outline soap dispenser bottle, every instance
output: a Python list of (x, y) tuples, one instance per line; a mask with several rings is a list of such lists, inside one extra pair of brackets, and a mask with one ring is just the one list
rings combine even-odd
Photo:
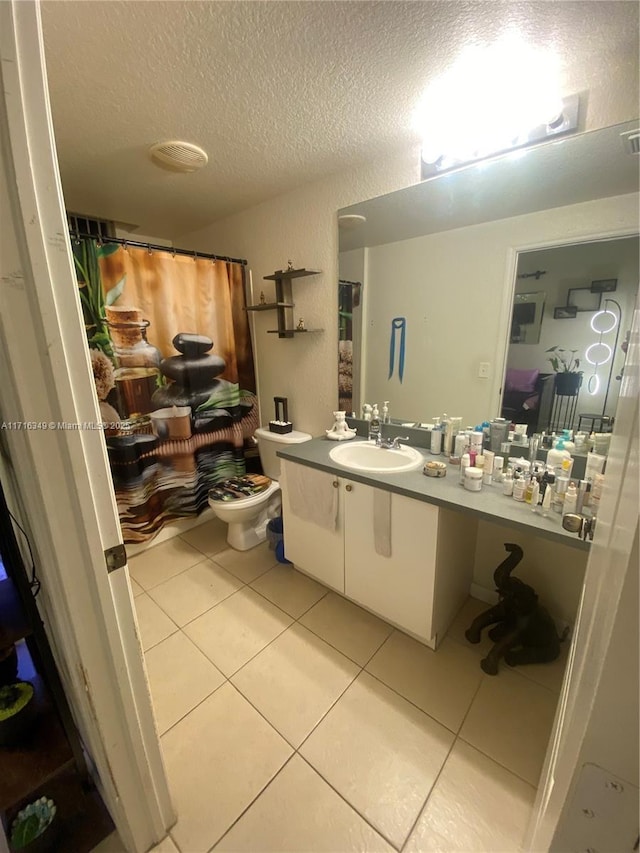
[(374, 403), (371, 418), (369, 422), (368, 436), (369, 440), (379, 441), (381, 434), (381, 425), (378, 407), (377, 403)]
[(389, 401), (385, 401), (382, 410), (382, 424), (389, 424), (391, 421), (389, 414)]

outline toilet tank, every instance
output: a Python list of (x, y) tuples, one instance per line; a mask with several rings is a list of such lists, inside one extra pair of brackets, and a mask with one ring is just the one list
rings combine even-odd
[(294, 430), (285, 434), (272, 433), (268, 428), (261, 427), (256, 430), (254, 435), (257, 441), (262, 468), (265, 475), (277, 481), (280, 476), (280, 459), (276, 454), (283, 446), (305, 442), (311, 440), (312, 436), (306, 433)]

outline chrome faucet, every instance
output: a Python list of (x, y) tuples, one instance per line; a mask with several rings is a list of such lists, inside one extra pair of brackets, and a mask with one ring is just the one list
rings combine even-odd
[(403, 437), (397, 436), (392, 439), (390, 438), (384, 438), (380, 435), (377, 440), (375, 445), (383, 449), (401, 449), (400, 441), (409, 441), (409, 437)]

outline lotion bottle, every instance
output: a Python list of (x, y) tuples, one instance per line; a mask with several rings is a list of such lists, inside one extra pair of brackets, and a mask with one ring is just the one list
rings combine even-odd
[(540, 499), (540, 485), (538, 481), (537, 477), (532, 477), (532, 485), (530, 501), (533, 512), (537, 512)]
[(502, 484), (502, 490), (504, 495), (509, 496), (513, 496), (514, 479), (510, 468), (508, 468), (504, 476)]
[(459, 483), (464, 486), (465, 472), (467, 467), (470, 467), (470, 456), (468, 452), (464, 452), (461, 458), (460, 465), (460, 472)]
[(391, 421), (389, 414), (389, 410), (388, 406), (390, 401), (385, 401), (382, 410), (382, 424), (389, 424)]
[(430, 453), (434, 455), (440, 455), (441, 451), (442, 441), (442, 431), (439, 426), (435, 426), (431, 431), (430, 438)]
[(526, 482), (523, 477), (519, 477), (516, 479), (514, 479), (512, 495), (514, 500), (521, 502), (524, 502), (525, 498), (525, 494)]
[(564, 499), (563, 514), (571, 513), (575, 513), (577, 508), (577, 498), (578, 496), (575, 484), (572, 480), (567, 489)]

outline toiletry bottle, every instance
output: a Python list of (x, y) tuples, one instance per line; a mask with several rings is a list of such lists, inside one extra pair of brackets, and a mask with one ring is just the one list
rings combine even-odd
[(498, 484), (503, 482), (504, 476), (503, 472), (504, 458), (500, 456), (495, 456), (493, 462), (493, 469), (492, 476), (493, 482)]
[(577, 500), (576, 505), (576, 513), (581, 514), (585, 506), (585, 497), (589, 494), (590, 484), (588, 480), (583, 479), (579, 481), (578, 488)]
[(592, 515), (596, 515), (598, 511), (604, 482), (604, 474), (598, 472), (594, 477), (591, 491), (590, 506)]
[(470, 491), (481, 491), (483, 482), (483, 471), (477, 467), (469, 466), (465, 468), (464, 488)]
[(567, 450), (571, 455), (575, 450), (575, 444), (572, 440), (572, 431), (568, 429), (562, 429), (562, 438), (565, 450)]
[(381, 433), (381, 426), (377, 402), (373, 407), (370, 422), (369, 420), (368, 438), (377, 442), (379, 440)]
[(549, 514), (554, 493), (554, 486), (549, 483), (546, 488), (544, 494), (541, 507), (541, 513), (543, 517), (547, 517)]
[(528, 478), (526, 483), (524, 499), (526, 503), (531, 503), (532, 501), (533, 485), (535, 481), (535, 477), (532, 473)]
[(568, 459), (564, 459), (561, 464), (562, 474), (568, 478), (571, 478), (571, 476), (573, 465), (573, 458), (569, 457)]
[(389, 414), (389, 410), (388, 406), (390, 401), (385, 401), (382, 410), (382, 424), (389, 424), (391, 421)]
[(603, 473), (606, 460), (604, 455), (588, 452), (587, 457), (585, 471), (584, 475), (585, 479), (591, 479), (594, 483), (596, 474), (600, 474)]
[(450, 457), (453, 447), (453, 420), (445, 414), (443, 417), (443, 428), (442, 451), (445, 456)]
[(540, 485), (536, 476), (532, 477), (532, 478), (532, 486), (531, 493), (529, 501), (531, 505), (532, 511), (537, 512), (540, 499)]
[(365, 421), (371, 421), (371, 415), (372, 409), (370, 404), (365, 403), (363, 404), (362, 419)]
[(564, 498), (563, 515), (570, 513), (575, 513), (577, 510), (577, 490), (574, 482), (572, 480), (568, 487)]
[(525, 498), (526, 481), (524, 477), (520, 476), (514, 479), (512, 495), (513, 499), (520, 502), (524, 502)]
[(483, 453), (484, 463), (484, 485), (490, 485), (493, 480), (493, 471), (495, 460), (495, 453), (494, 453), (486, 448)]
[(562, 464), (563, 460), (572, 458), (570, 454), (564, 447), (564, 439), (559, 438), (552, 449), (547, 452), (547, 464), (555, 468), (560, 468)]
[(467, 467), (470, 467), (470, 456), (468, 452), (464, 452), (461, 458), (460, 465), (460, 474), (459, 481), (461, 485), (464, 485), (465, 472)]
[(430, 453), (434, 455), (440, 455), (441, 451), (442, 443), (442, 437), (443, 433), (440, 426), (436, 426), (431, 430), (430, 439)]
[(504, 476), (502, 484), (502, 490), (504, 495), (508, 496), (512, 496), (513, 494), (514, 481), (512, 472), (510, 468), (508, 468)]

